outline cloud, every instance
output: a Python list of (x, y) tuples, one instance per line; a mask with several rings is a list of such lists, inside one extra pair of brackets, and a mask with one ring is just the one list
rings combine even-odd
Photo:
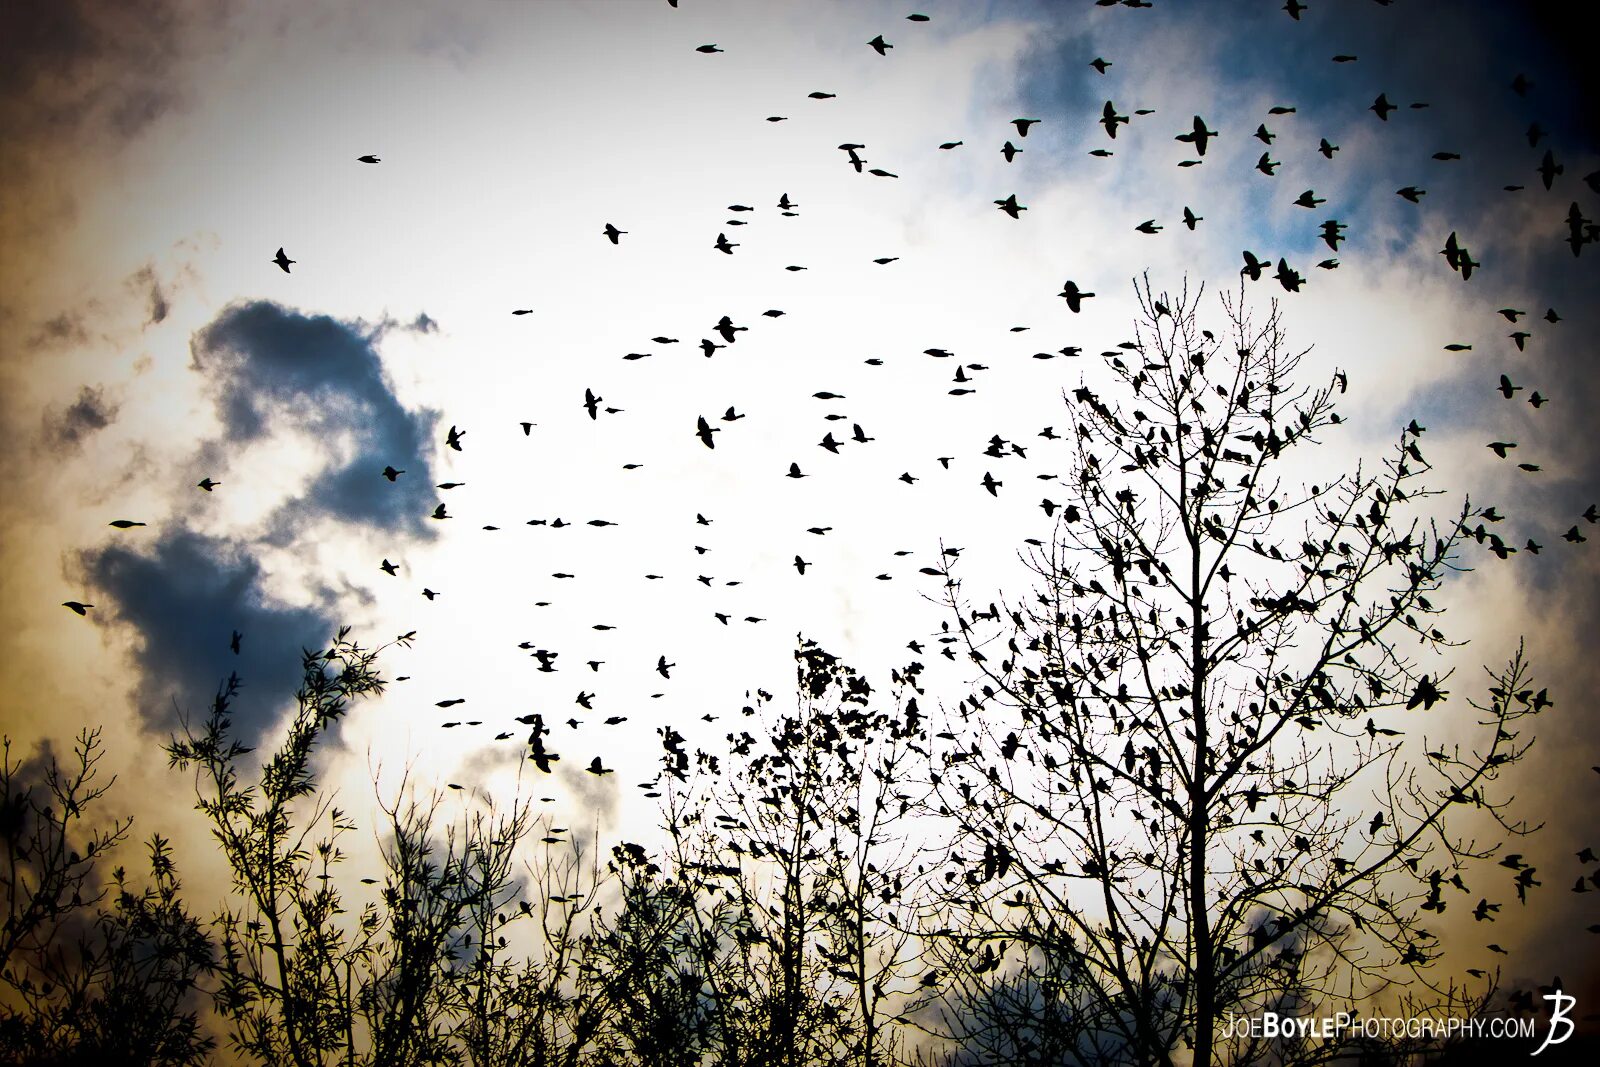
[(170, 303), (152, 266), (146, 265), (132, 275), (127, 284), (132, 291), (145, 294), (147, 301), (147, 325), (158, 325), (165, 320), (170, 311)]
[[(194, 367), (208, 378), (224, 428), (222, 437), (205, 450), (222, 451), (295, 430), (327, 443), (346, 436), (354, 439), (353, 457), (346, 463), (323, 473), (307, 496), (283, 505), (277, 517), (280, 530), (298, 528), (301, 522), (324, 517), (423, 536), (425, 515), (433, 506), (430, 467), (424, 450), (438, 416), (432, 412), (409, 413), (392, 394), (371, 336), (355, 325), (324, 316), (306, 316), (266, 300), (231, 306), (197, 334), (191, 346)], [(393, 484), (378, 475), (389, 464), (408, 473)]]
[[(105, 594), (100, 602), (116, 605), (116, 617), (137, 631), (138, 711), (145, 726), (165, 732), (177, 725), (177, 710), (199, 719), (220, 683), (236, 671), (245, 685), (235, 708), (235, 722), (242, 740), (253, 744), (273, 722), (301, 677), (301, 650), (327, 644), (338, 625), (326, 610), (277, 604), (264, 592), (262, 567), (245, 545), (184, 530), (165, 532), (152, 553), (142, 554), (121, 544), (80, 554), (80, 561), (93, 587)], [(242, 636), (238, 655), (230, 652), (230, 636), (236, 629)]]
[(0, 20), (0, 41), (5, 41), (0, 67), (0, 124), (9, 139), (21, 135), (52, 136), (90, 126), (97, 137), (111, 133), (130, 138), (177, 103), (182, 94), (170, 79), (172, 63), (179, 53), (176, 5), (160, 2), (127, 5), (80, 0), (64, 0), (58, 3), (6, 5)]
[(117, 418), (119, 403), (107, 398), (104, 388), (84, 385), (81, 389), (77, 399), (63, 411), (48, 408), (43, 415), (43, 439), (51, 450), (72, 450), (78, 448), (86, 438), (107, 427)]
[[(170, 730), (175, 706), (197, 715), (220, 682), (236, 670), (247, 687), (235, 718), (247, 743), (259, 739), (298, 684), (302, 648), (325, 645), (342, 620), (338, 605), (358, 593), (350, 588), (316, 587), (313, 606), (288, 606), (272, 599), (260, 553), (265, 545), (294, 546), (315, 535), (312, 525), (327, 520), (420, 537), (432, 534), (423, 525), (434, 500), (426, 444), (436, 416), (406, 411), (390, 390), (370, 334), (357, 324), (301, 314), (269, 302), (232, 305), (192, 338), (192, 366), (205, 378), (222, 424), (221, 436), (197, 444), (198, 455), (219, 460), (250, 444), (298, 434), (319, 442), (333, 458), (331, 469), (311, 474), (312, 489), (275, 505), (265, 514), (265, 536), (217, 536), (179, 527), (161, 527), (153, 550), (141, 551), (121, 543), (79, 554), (79, 563), (100, 602), (116, 605), (113, 617), (136, 632), (137, 696), (142, 722), (151, 729)], [(47, 418), (47, 437), (71, 444), (109, 422), (116, 412), (99, 391), (86, 388), (68, 412)], [(390, 463), (409, 472), (394, 484), (379, 472)], [(243, 634), (239, 654), (229, 651), (232, 632)]]
[(36, 332), (27, 340), (27, 346), (32, 349), (66, 348), (87, 342), (88, 337), (81, 315), (63, 312), (42, 323)]

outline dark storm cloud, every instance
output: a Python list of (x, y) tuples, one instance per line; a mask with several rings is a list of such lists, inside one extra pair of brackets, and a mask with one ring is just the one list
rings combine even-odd
[[(198, 446), (198, 464), (214, 474), (225, 473), (230, 450), (281, 433), (303, 433), (315, 440), (354, 439), (353, 459), (319, 475), (301, 496), (282, 504), (268, 517), (266, 543), (292, 546), (316, 520), (334, 519), (416, 537), (426, 535), (425, 517), (434, 502), (426, 450), (434, 415), (407, 413), (389, 389), (369, 332), (326, 316), (306, 316), (269, 302), (233, 305), (195, 335), (191, 347), (194, 368), (208, 381), (223, 425), (222, 436)], [(274, 720), (298, 685), (302, 649), (324, 647), (339, 625), (342, 605), (364, 594), (353, 588), (318, 588), (313, 607), (282, 607), (266, 596), (258, 542), (210, 536), (178, 527), (154, 532), (153, 549), (140, 550), (121, 542), (80, 556), (85, 581), (113, 617), (136, 633), (137, 693), (144, 724), (159, 731), (173, 727), (174, 706), (200, 715), (221, 681), (235, 670), (246, 685), (235, 715), (242, 737), (250, 743)], [(107, 414), (101, 394), (87, 389), (71, 410), (51, 423), (58, 438), (84, 433)], [(387, 463), (409, 472), (391, 484), (380, 473)], [(242, 634), (240, 653), (230, 652), (229, 639), (234, 630)]]
[[(238, 544), (180, 529), (163, 533), (153, 552), (146, 555), (120, 544), (84, 553), (80, 559), (91, 586), (105, 594), (101, 603), (115, 603), (117, 617), (136, 631), (138, 676), (136, 694), (143, 723), (151, 729), (165, 732), (175, 727), (179, 710), (198, 721), (221, 683), (236, 671), (243, 683), (233, 719), (245, 744), (257, 742), (299, 685), (302, 649), (325, 647), (338, 626), (324, 610), (276, 605), (263, 594), (261, 564)], [(242, 633), (239, 654), (229, 650), (233, 631)]]
[[(433, 412), (409, 413), (391, 393), (370, 333), (327, 316), (306, 316), (268, 301), (231, 306), (197, 334), (192, 344), (193, 365), (210, 381), (225, 434), (209, 451), (246, 444), (285, 430), (302, 430), (319, 439), (354, 434), (356, 455), (345, 465), (324, 473), (302, 498), (286, 505), (277, 517), (280, 530), (322, 516), (420, 535), (433, 500), (426, 449), (436, 418)], [(388, 464), (408, 473), (392, 484), (378, 474)]]
[(47, 409), (43, 416), (43, 439), (50, 449), (76, 449), (84, 440), (112, 423), (118, 414), (119, 404), (107, 398), (103, 388), (84, 386), (73, 404), (63, 410)]
[(8, 142), (88, 132), (96, 136), (132, 137), (179, 102), (182, 94), (171, 79), (180, 48), (179, 5), (158, 0), (124, 3), (89, 0), (53, 0), (47, 3), (0, 4), (0, 129)]

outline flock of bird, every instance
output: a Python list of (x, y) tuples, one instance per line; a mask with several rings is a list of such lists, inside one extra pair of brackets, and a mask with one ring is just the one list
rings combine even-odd
[[(1264, 147), (1253, 169), (1265, 180), (1275, 180), (1280, 161), (1272, 159), (1276, 135), (1265, 123), (1287, 121), (1298, 112), (1295, 106), (1271, 106), (1250, 134), (1248, 119), (1217, 123), (1197, 113), (1166, 134), (1189, 151), (1174, 163), (1179, 169), (1204, 165), (1209, 149), (1222, 138), (1256, 138)], [(1019, 490), (1025, 482), (1001, 465), (1027, 460), (1027, 444), (995, 435), (978, 457), (929, 456), (944, 473), (960, 460), (977, 459), (968, 484), (992, 497)], [(558, 713), (536, 712), (516, 717), (516, 729), (500, 729), (494, 740), (513, 741), (526, 729), (527, 757), (539, 771), (551, 773), (560, 757), (551, 731)], [(1252, 281), (1276, 280), (1284, 292), (1294, 294), (1309, 284), (1306, 274), (1289, 262), (1289, 255), (1243, 249), (1240, 275)], [(1136, 124), (1151, 122), (1152, 108), (1125, 108), (1108, 97), (1093, 120), (1103, 128), (1107, 143), (1090, 151), (1090, 155), (1106, 159), (1132, 135)], [(869, 447), (876, 439), (856, 416), (832, 409), (823, 416), (825, 433), (811, 445), (837, 457), (842, 450)], [(1078, 121), (1078, 116), (1052, 114), (1043, 118), (1017, 117), (1005, 128), (984, 132), (1008, 165), (1016, 165), (1030, 134), (1040, 126)], [(697, 346), (705, 359), (760, 334), (754, 325), (738, 324), (725, 314), (707, 327)], [(721, 435), (737, 435), (736, 424), (746, 417), (730, 405), (722, 414), (700, 412), (683, 432), (715, 451)], [(1475, 259), (1456, 231), (1441, 241), (1445, 267), (1464, 281), (1483, 286), (1482, 276), (1493, 271)], [(1530, 537), (1521, 547), (1509, 543), (1489, 528), (1506, 517), (1491, 507), (1478, 511), (1479, 524), (1469, 535), (1502, 559), (1520, 550), (1536, 554), (1543, 547)], [(922, 354), (954, 368), (947, 392), (954, 397), (970, 395), (987, 365), (961, 360), (949, 349), (932, 347)], [(893, 181), (904, 167), (918, 164), (909, 160), (890, 168), (873, 163), (865, 144), (847, 140), (837, 145), (846, 166), (863, 177)], [(706, 251), (725, 256), (738, 256), (745, 242), (731, 239), (756, 207), (733, 203), (725, 226), (703, 245)], [(1566, 214), (1570, 250), (1575, 256), (1600, 238), (1600, 225), (1586, 218), (1575, 201)], [(1332, 216), (1321, 223), (1320, 238), (1332, 255), (1314, 265), (1323, 270), (1338, 269), (1340, 245), (1348, 239), (1351, 222)], [(1090, 286), (1112, 282), (1105, 278), (1089, 284), (1067, 278), (1058, 295), (1072, 315), (1080, 314), (1096, 294)], [(536, 662), (536, 671), (552, 675), (562, 669), (560, 650), (524, 641), (516, 647)], [(593, 658), (579, 667), (588, 669), (572, 703), (585, 714), (596, 713), (598, 694), (586, 687), (606, 663)], [(588, 419), (598, 422), (624, 413), (591, 387), (585, 389), (580, 406)], [(1497, 312), (1515, 328), (1508, 336), (1520, 354), (1536, 335), (1523, 322), (1530, 312), (1507, 306)], [(1425, 102), (1396, 103), (1380, 91), (1368, 109), (1381, 131), (1402, 106), (1416, 111), (1428, 107)], [(1508, 401), (1527, 391), (1526, 401), (1537, 411), (1553, 400), (1512, 380), (1510, 372), (1499, 374), (1497, 390)], [(1028, 207), (1012, 192), (992, 199), (997, 211), (1022, 224), (1034, 223)], [(596, 222), (595, 236), (627, 255), (629, 231), (609, 220)], [(1533, 171), (1548, 192), (1563, 175), (1564, 168), (1548, 148)], [(880, 34), (863, 43), (886, 62), (894, 62), (893, 49), (916, 48), (915, 42), (890, 41)], [(1310, 212), (1321, 208), (1328, 200), (1309, 188), (1285, 200)], [(466, 452), (468, 430), (451, 424), (442, 444), (453, 452)], [(802, 205), (785, 191), (771, 201), (782, 217), (798, 217)], [(804, 455), (773, 475), (795, 480), (810, 477)], [(1034, 355), (1038, 360), (1082, 356), (1082, 347), (1070, 344)], [(762, 617), (718, 610), (713, 616), (724, 627), (740, 617), (747, 625), (764, 622)], [(1186, 204), (1178, 224), (1193, 232), (1207, 217)], [(961, 551), (953, 548), (918, 573), (942, 577), (946, 562)], [(1086, 64), (1100, 77), (1110, 78), (1115, 61), (1097, 55)], [(1135, 233), (1155, 237), (1166, 225), (1151, 217), (1131, 227)], [(1420, 203), (1427, 189), (1409, 183), (1395, 193), (1410, 204)], [(1496, 439), (1487, 445), (1497, 457), (1510, 460), (1518, 443)], [(287, 275), (299, 263), (280, 248), (269, 261)], [(1039, 505), (1050, 521), (1070, 521), (1071, 515), (1055, 516), (1063, 507), (1045, 496)], [(558, 529), (576, 525), (560, 517), (528, 519), (527, 525)], [(395, 484), (408, 472), (388, 464), (371, 475)], [(830, 409), (848, 397), (830, 389), (810, 394)], [(694, 50), (712, 63), (726, 50), (710, 41)], [(965, 138), (942, 142), (930, 151), (947, 153), (969, 148)], [(1574, 545), (1588, 540), (1583, 527), (1575, 523), (1561, 537)], [(429, 516), (442, 523), (454, 518), (446, 501), (440, 500)], [(612, 773), (597, 754), (583, 768), (598, 777)], [(815, 565), (795, 551), (792, 566), (802, 579)], [(1096, 0), (1100, 6), (1149, 7), (1147, 0)], [(679, 338), (662, 333), (650, 338), (651, 345), (661, 348), (682, 343)], [(1331, 162), (1340, 148), (1323, 137), (1317, 152)], [(654, 668), (663, 680), (670, 680), (673, 665), (661, 654)], [(400, 565), (385, 557), (378, 568), (387, 576), (400, 578)], [(443, 728), (484, 726), (483, 719), (442, 721)], [(1600, 521), (1600, 511), (1592, 504), (1580, 517), (1587, 526)], [(1535, 123), (1526, 136), (1535, 151), (1545, 134)], [(82, 616), (95, 605), (74, 600), (65, 602), (66, 607)], [(806, 528), (807, 535), (826, 537), (834, 528), (820, 523)], [(109, 525), (124, 531), (145, 525), (135, 520), (119, 519)], [(1289, 0), (1284, 9), (1297, 21), (1306, 5)], [(1433, 158), (1444, 165), (1460, 159), (1460, 153), (1440, 151)], [(1049, 425), (1036, 434), (1047, 445), (1060, 437)], [(1553, 307), (1538, 316), (1552, 327), (1562, 320)], [(650, 358), (655, 352), (641, 350), (621, 356), (625, 362)], [(197, 487), (209, 494), (223, 485), (207, 476)], [(908, 468), (897, 479), (909, 486), (923, 479)], [(836, 94), (820, 90), (808, 93), (808, 101), (828, 101)], [(608, 726), (622, 725), (628, 716), (612, 714), (599, 721)], [(1331, 61), (1342, 66), (1357, 62), (1356, 55), (1338, 54)], [(361, 164), (376, 166), (383, 162), (378, 154), (359, 155)], [(1539, 463), (1518, 461), (1519, 468), (1530, 475), (1540, 471)], [(581, 522), (596, 529), (616, 524), (595, 517)], [(442, 711), (460, 705), (462, 697), (436, 701)], [(760, 312), (760, 317), (775, 320), (786, 314), (776, 307)], [(1529, 83), (1519, 75), (1510, 91), (1525, 94)], [(906, 19), (917, 27), (931, 20), (923, 14), (911, 14)], [(884, 255), (873, 262), (886, 268), (902, 257)], [(1582, 180), (1600, 193), (1599, 171)], [(696, 512), (694, 525), (708, 528), (714, 520)], [(576, 731), (584, 722), (575, 715), (564, 719), (569, 728)], [(536, 422), (519, 423), (523, 436), (532, 437)], [(420, 593), (431, 601), (442, 594), (426, 585)], [(879, 581), (891, 581), (896, 575), (887, 569), (875, 575)], [(461, 482), (439, 483), (441, 493), (461, 487)], [(1034, 475), (1042, 483), (1059, 480), (1056, 473)], [(710, 588), (716, 579), (698, 574), (694, 580)], [(942, 653), (953, 661), (957, 654), (947, 641)], [(536, 309), (516, 308), (511, 315), (533, 315)], [(866, 358), (867, 366), (882, 367), (883, 358)], [(229, 645), (238, 653), (240, 636), (236, 630)], [(610, 623), (593, 623), (596, 632), (615, 628)], [(765, 122), (786, 122), (786, 115), (769, 115)], [(1450, 350), (1467, 351), (1472, 345), (1452, 343)], [(650, 572), (644, 578), (659, 581), (666, 576)], [(570, 573), (555, 572), (554, 579), (572, 578)], [(910, 550), (897, 550), (895, 557), (911, 556)], [(697, 557), (710, 549), (696, 545)], [(910, 647), (920, 653), (922, 646), (913, 640)], [(1026, 332), (1027, 326), (1014, 326), (1012, 332)], [(1425, 429), (1412, 422), (1413, 435)], [(724, 585), (739, 585), (739, 580), (724, 580)], [(644, 782), (640, 788), (651, 790), (654, 783)], [(807, 269), (791, 264), (791, 273)]]

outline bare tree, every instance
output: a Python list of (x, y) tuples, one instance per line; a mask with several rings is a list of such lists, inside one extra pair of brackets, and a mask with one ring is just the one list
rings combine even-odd
[[(1453, 902), (1471, 904), (1466, 878), (1505, 834), (1527, 831), (1507, 814), (1494, 782), (1529, 746), (1520, 722), (1548, 702), (1530, 686), (1521, 652), (1492, 678), (1469, 743), (1442, 744), (1437, 735), (1472, 727), (1434, 708), (1449, 695), (1436, 655), (1450, 645), (1431, 599), (1452, 573), (1473, 509), (1436, 522), (1423, 514), (1434, 498), (1415, 422), (1380, 469), (1333, 473), (1314, 467), (1313, 446), (1338, 427), (1342, 372), (1317, 389), (1296, 383), (1304, 353), (1288, 347), (1276, 307), (1257, 325), (1240, 296), (1221, 300), (1228, 335), (1221, 339), (1198, 323), (1202, 291), (1157, 295), (1143, 282), (1136, 340), (1108, 360), (1105, 394), (1083, 383), (1066, 397), (1072, 421), (1054, 537), (1026, 557), (1037, 583), (1025, 598), (974, 608), (953, 576), (946, 586), (948, 605), (979, 678), (958, 706), (938, 790), (955, 825), (946, 919), (947, 1034), (986, 1048), (987, 1062), (1167, 1063), (1187, 1044), (1197, 1065), (1282, 1056), (1290, 1049), (1220, 1036), (1224, 1015), (1360, 1006), (1398, 983), (1438, 1004), (1471, 1007), (1487, 995), (1430, 976), (1440, 945), (1426, 922)], [(1332, 1055), (1334, 1044), (1301, 1049), (1307, 1061)]]
[[(797, 1067), (801, 1064), (885, 1064), (898, 1061), (898, 1032), (892, 1021), (915, 988), (918, 948), (911, 934), (915, 851), (904, 829), (920, 806), (910, 768), (926, 729), (914, 699), (896, 695), (894, 711), (871, 708), (873, 690), (864, 677), (808, 641), (797, 650), (797, 711), (729, 734), (728, 768), (715, 756), (697, 752), (693, 774), (683, 738), (666, 728), (666, 807), (670, 869), (693, 900), (691, 945), (710, 1005), (715, 1063)], [(758, 718), (756, 707), (746, 706), (745, 716)]]

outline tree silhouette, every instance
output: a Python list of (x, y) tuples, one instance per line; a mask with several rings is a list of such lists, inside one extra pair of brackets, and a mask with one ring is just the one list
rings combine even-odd
[[(1229, 329), (1223, 339), (1198, 324), (1202, 290), (1156, 295), (1147, 279), (1136, 287), (1141, 313), (1135, 340), (1107, 358), (1109, 387), (1071, 390), (1070, 464), (1053, 538), (1027, 556), (1036, 587), (1018, 600), (973, 608), (952, 570), (945, 597), (979, 677), (958, 708), (938, 794), (955, 824), (947, 915), (967, 918), (947, 946), (946, 1032), (1000, 1062), (1167, 1063), (1187, 1044), (1197, 1065), (1281, 1056), (1289, 1046), (1219, 1038), (1222, 1015), (1349, 1008), (1402, 982), (1413, 1003), (1472, 1008), (1488, 995), (1430, 976), (1441, 946), (1426, 922), (1452, 903), (1472, 907), (1466, 877), (1504, 834), (1528, 830), (1510, 817), (1493, 783), (1531, 744), (1518, 730), (1547, 700), (1531, 689), (1521, 651), (1487, 688), (1471, 744), (1438, 740), (1469, 724), (1443, 718), (1448, 674), (1429, 666), (1449, 644), (1431, 599), (1450, 577), (1473, 509), (1439, 523), (1424, 514), (1433, 496), (1415, 422), (1379, 470), (1331, 473), (1318, 469), (1312, 446), (1338, 428), (1342, 372), (1318, 389), (1296, 383), (1303, 354), (1288, 347), (1276, 306), (1258, 326), (1240, 297), (1220, 301)], [(1321, 1044), (1301, 1050), (1311, 1062), (1334, 1052)]]
[(102, 779), (103, 744), (99, 730), (84, 729), (77, 735), (71, 761), (64, 765), (47, 750), (33, 761), (13, 761), (8, 738), (0, 768), (0, 827), (4, 850), (0, 878), (6, 909), (0, 933), (0, 975), (9, 993), (0, 1014), (0, 1062), (40, 1064), (142, 1063), (176, 1065), (202, 1062), (215, 1043), (202, 1029), (195, 1007), (198, 980), (211, 969), (212, 955), (201, 923), (186, 910), (167, 842), (157, 834), (146, 843), (152, 884), (136, 890), (120, 865), (106, 882), (98, 864), (128, 837), (130, 818), (99, 825), (89, 820), (115, 779)]
[(797, 648), (797, 708), (766, 721), (767, 693), (743, 711), (753, 727), (730, 731), (728, 762), (699, 751), (692, 773), (683, 737), (663, 729), (668, 858), (680, 888), (692, 901), (686, 945), (706, 986), (715, 1063), (799, 1067), (803, 1064), (885, 1064), (899, 1061), (900, 1029), (892, 1024), (917, 991), (920, 948), (913, 936), (916, 841), (907, 831), (921, 799), (911, 770), (927, 732), (915, 699), (902, 692), (914, 683), (914, 671), (897, 675), (893, 710), (873, 707), (873, 690), (865, 678), (810, 641)]

